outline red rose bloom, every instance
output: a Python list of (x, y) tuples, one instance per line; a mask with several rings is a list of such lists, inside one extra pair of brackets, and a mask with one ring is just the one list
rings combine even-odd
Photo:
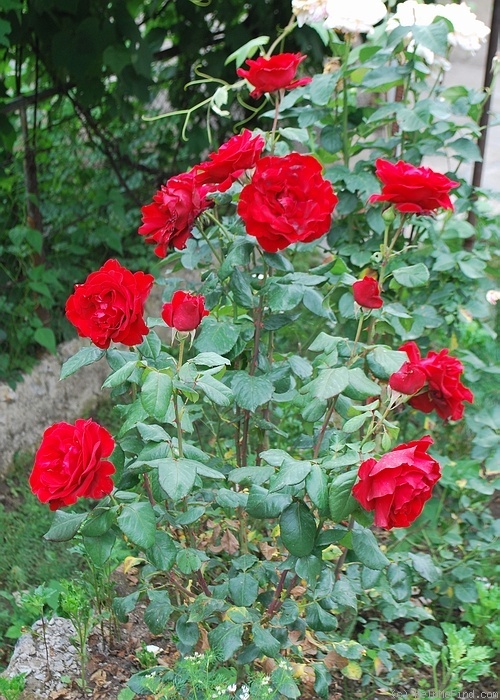
[(353, 283), (352, 288), (354, 299), (356, 303), (365, 308), (374, 309), (382, 307), (383, 301), (380, 295), (380, 290), (378, 282), (375, 278), (366, 275), (364, 278)]
[(240, 134), (234, 136), (221, 146), (217, 152), (209, 155), (210, 160), (195, 167), (197, 183), (201, 185), (216, 185), (215, 189), (221, 192), (226, 191), (236, 179), (240, 177), (245, 170), (253, 168), (261, 154), (265, 144), (264, 138), (258, 135), (254, 137), (250, 131), (246, 129)]
[(204, 306), (204, 296), (198, 295), (193, 295), (188, 292), (178, 290), (174, 294), (170, 302), (163, 305), (162, 317), (166, 324), (176, 330), (185, 332), (195, 330), (200, 324), (202, 319), (210, 313)]
[(191, 171), (170, 178), (153, 197), (153, 203), (142, 207), (142, 213), (143, 225), (138, 229), (138, 233), (145, 236), (146, 243), (157, 243), (154, 252), (159, 257), (165, 257), (169, 248), (180, 250), (185, 248), (195, 220), (210, 204), (204, 199), (207, 192), (207, 188), (200, 188), (196, 182), (195, 171)]
[[(463, 400), (472, 403), (474, 399), (472, 392), (461, 383), (460, 377), (464, 369), (461, 362), (448, 354), (448, 349), (444, 349), (437, 353), (431, 350), (425, 358), (421, 358), (420, 350), (414, 341), (410, 341), (401, 346), (400, 350), (405, 351), (409, 358), (409, 363), (413, 369), (417, 369), (423, 372), (426, 378), (426, 386), (424, 391), (412, 397), (408, 402), (412, 407), (425, 413), (435, 410), (443, 420), (458, 420), (462, 418), (464, 411)], [(401, 386), (401, 377), (396, 376), (395, 380), (390, 379), (389, 383), (392, 388), (400, 390), (396, 387)]]
[(115, 442), (107, 430), (91, 419), (77, 419), (74, 425), (63, 422), (57, 423), (46, 429), (40, 446), (36, 454), (34, 466), (29, 479), (31, 490), (42, 503), (48, 503), (51, 510), (74, 504), (80, 497), (98, 499), (110, 493), (114, 487), (110, 475), (115, 472), (115, 466), (109, 461), (105, 460), (113, 451)]
[(433, 440), (427, 435), (418, 440), (400, 445), (381, 457), (378, 461), (372, 458), (365, 461), (361, 464), (358, 472), (359, 482), (353, 487), (352, 494), (366, 510), (375, 511), (374, 525), (388, 530), (394, 527), (407, 527), (421, 514), (424, 504), (431, 496), (433, 487), (441, 475), (439, 463), (426, 453)]
[(247, 59), (248, 70), (237, 68), (237, 75), (248, 80), (254, 89), (250, 92), (250, 96), (255, 99), (259, 98), (265, 93), (271, 93), (281, 90), (289, 90), (306, 85), (313, 79), (309, 77), (294, 79), (298, 66), (307, 56), (297, 53), (284, 53), (266, 57), (262, 56), (255, 60)]
[(429, 214), (440, 208), (454, 210), (449, 195), (450, 190), (459, 186), (460, 183), (453, 181), (444, 175), (436, 172), (426, 167), (417, 167), (403, 161), (399, 161), (395, 164), (383, 159), (376, 159), (376, 174), (383, 184), (381, 195), (373, 194), (369, 199), (370, 204), (381, 201), (392, 203), (399, 212), (406, 213)]
[(90, 274), (84, 283), (75, 285), (75, 292), (66, 301), (66, 317), (76, 328), (80, 336), (88, 338), (99, 348), (107, 349), (112, 341), (130, 346), (141, 343), (144, 336), (150, 332), (143, 319), (144, 305), (154, 281), (154, 276), (139, 271), (134, 273), (123, 267), (114, 259), (107, 261), (99, 270)]
[(389, 386), (395, 391), (409, 395), (415, 394), (423, 388), (427, 380), (425, 372), (416, 364), (409, 362), (405, 362), (399, 370), (391, 375), (389, 382)]
[(319, 238), (329, 230), (333, 211), (338, 201), (331, 184), (323, 178), (321, 164), (312, 156), (293, 152), (284, 157), (272, 156), (264, 157), (258, 161), (251, 182), (242, 189), (238, 205), (238, 213), (243, 220), (248, 234), (256, 237), (260, 245), (265, 251), (273, 253), (297, 242), (310, 242)]

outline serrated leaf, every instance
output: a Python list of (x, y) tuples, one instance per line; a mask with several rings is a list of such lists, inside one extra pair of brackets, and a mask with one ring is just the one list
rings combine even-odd
[(385, 555), (380, 551), (377, 541), (372, 531), (367, 528), (356, 527), (352, 532), (352, 547), (360, 562), (371, 569), (380, 570), (389, 565), (389, 561)]
[(302, 557), (306, 556), (312, 552), (315, 546), (316, 530), (316, 522), (310, 511), (305, 504), (297, 502), (292, 502), (282, 513), (280, 519), (280, 535), (283, 543), (290, 553), (298, 557)]
[(274, 390), (273, 384), (269, 380), (264, 377), (258, 376), (252, 376), (242, 373), (235, 376), (232, 383), (232, 387), (235, 401), (241, 408), (254, 412), (260, 406), (271, 400)]
[(320, 400), (326, 400), (340, 394), (347, 387), (349, 380), (348, 370), (344, 367), (336, 368), (324, 370), (320, 372), (318, 378), (314, 382), (313, 395)]
[(230, 388), (209, 374), (200, 376), (196, 382), (196, 386), (203, 391), (207, 398), (217, 405), (222, 406), (229, 406), (233, 397), (233, 393)]
[(154, 511), (149, 502), (136, 502), (134, 503), (126, 504), (117, 519), (117, 522), (120, 529), (132, 542), (142, 548), (147, 549), (155, 543), (156, 519)]
[(251, 517), (260, 518), (273, 518), (278, 517), (289, 504), (291, 500), (291, 496), (287, 494), (270, 494), (268, 490), (260, 486), (253, 485), (250, 490), (247, 503), (246, 510)]
[(162, 530), (156, 530), (155, 535), (155, 540), (152, 546), (145, 551), (147, 560), (160, 571), (169, 571), (175, 562), (177, 551), (177, 547), (174, 541), (169, 534)]
[(213, 367), (227, 365), (231, 364), (230, 360), (214, 352), (205, 352), (197, 354), (197, 356), (187, 361), (198, 366)]
[(168, 621), (173, 610), (168, 593), (163, 590), (149, 590), (148, 595), (150, 602), (144, 613), (144, 621), (152, 633), (156, 635), (162, 634), (165, 630)]
[(428, 268), (422, 263), (418, 263), (415, 265), (394, 269), (392, 273), (395, 280), (401, 285), (405, 287), (412, 288), (425, 285), (428, 282), (430, 275)]
[(207, 317), (202, 324), (200, 333), (194, 343), (196, 348), (201, 352), (214, 352), (223, 356), (232, 349), (238, 340), (239, 334), (239, 329), (231, 322), (227, 320), (220, 322), (213, 318)]
[(258, 581), (249, 573), (244, 572), (229, 580), (229, 592), (235, 605), (243, 607), (248, 607), (252, 605), (257, 598), (259, 589)]
[(219, 624), (207, 634), (211, 646), (222, 661), (226, 661), (232, 658), (237, 650), (242, 647), (243, 624), (237, 624), (227, 621)]
[(176, 557), (176, 564), (181, 572), (187, 575), (199, 570), (201, 565), (201, 560), (197, 550), (190, 548), (178, 550)]
[(168, 458), (158, 462), (158, 477), (160, 485), (164, 490), (174, 501), (178, 501), (188, 495), (192, 488), (196, 477), (198, 462), (183, 458)]
[(104, 351), (94, 347), (83, 347), (74, 356), (70, 358), (62, 365), (60, 377), (61, 380), (71, 375), (84, 366), (86, 366), (98, 361), (105, 355)]
[(328, 481), (326, 475), (319, 465), (312, 463), (310, 471), (306, 478), (306, 490), (311, 500), (321, 514), (328, 508)]
[(128, 362), (120, 368), (109, 375), (103, 383), (101, 388), (110, 388), (118, 386), (127, 380), (137, 367), (137, 362), (135, 359), (134, 361)]
[(367, 362), (370, 369), (376, 377), (385, 380), (389, 379), (392, 374), (398, 371), (405, 362), (409, 360), (406, 353), (401, 351), (395, 351), (378, 345), (374, 350), (368, 353), (367, 358)]
[(352, 488), (355, 482), (357, 475), (357, 470), (353, 470), (336, 476), (331, 483), (329, 493), (329, 504), (330, 514), (333, 521), (338, 522), (345, 520), (356, 506), (356, 502), (352, 495)]
[(263, 628), (256, 623), (252, 628), (253, 643), (262, 653), (271, 658), (277, 658), (280, 654), (281, 644), (271, 633), (268, 629)]
[(147, 411), (148, 415), (161, 422), (165, 420), (173, 390), (172, 379), (167, 375), (163, 373), (155, 371), (150, 371), (147, 376), (141, 388), (141, 392), (140, 397), (143, 408)]
[(56, 510), (53, 522), (48, 532), (44, 535), (44, 539), (51, 541), (58, 541), (58, 542), (70, 540), (76, 533), (80, 526), (87, 516), (87, 513), (68, 513), (61, 510)]
[(370, 412), (365, 412), (362, 414), (351, 418), (345, 422), (342, 428), (342, 432), (349, 434), (354, 432), (358, 430), (372, 417)]
[(227, 475), (228, 480), (239, 484), (245, 482), (251, 484), (261, 485), (267, 481), (274, 475), (275, 471), (273, 467), (242, 467), (233, 470)]
[(284, 487), (299, 484), (305, 480), (311, 469), (311, 463), (306, 461), (302, 462), (290, 459), (286, 459), (283, 463), (279, 470), (270, 481), (270, 485), (269, 489), (270, 493), (278, 491), (284, 488)]

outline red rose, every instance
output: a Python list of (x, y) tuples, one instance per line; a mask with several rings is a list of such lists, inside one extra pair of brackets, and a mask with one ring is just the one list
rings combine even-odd
[(353, 487), (352, 494), (367, 511), (375, 510), (374, 525), (388, 530), (394, 527), (407, 527), (419, 516), (425, 503), (431, 496), (433, 487), (441, 475), (439, 463), (426, 453), (433, 440), (428, 435), (418, 440), (400, 445), (381, 457), (378, 461), (372, 458), (361, 463), (358, 474), (359, 482)]
[(352, 288), (354, 299), (356, 303), (365, 308), (374, 309), (382, 307), (383, 301), (380, 295), (380, 290), (378, 282), (375, 278), (366, 275), (364, 278), (353, 283)]
[(246, 129), (240, 134), (234, 136), (221, 146), (217, 152), (209, 155), (210, 160), (195, 167), (197, 184), (216, 185), (216, 189), (221, 192), (226, 191), (232, 184), (245, 170), (253, 168), (261, 154), (265, 144), (264, 138), (258, 135), (254, 137), (250, 131)]
[(184, 249), (195, 220), (209, 205), (205, 198), (207, 188), (200, 188), (196, 182), (195, 171), (191, 171), (170, 178), (153, 197), (153, 203), (142, 207), (142, 213), (143, 225), (138, 229), (138, 233), (145, 236), (146, 243), (156, 243), (155, 254), (159, 257), (165, 257), (169, 248)]
[[(421, 358), (420, 350), (414, 341), (410, 341), (399, 348), (407, 353), (411, 367), (425, 373), (426, 387), (424, 391), (412, 397), (408, 402), (412, 407), (425, 413), (435, 410), (443, 420), (458, 420), (462, 418), (464, 411), (463, 400), (472, 403), (474, 399), (472, 392), (461, 383), (460, 377), (464, 369), (461, 362), (448, 354), (448, 349), (444, 349), (437, 353), (431, 350), (425, 358)], [(391, 376), (389, 383), (392, 388), (399, 390), (397, 387), (400, 382), (400, 377), (396, 377), (394, 383)]]
[(144, 305), (154, 281), (154, 276), (140, 272), (133, 273), (112, 259), (107, 261), (99, 270), (90, 274), (84, 283), (75, 285), (75, 292), (66, 301), (66, 317), (76, 328), (80, 336), (88, 338), (99, 348), (107, 349), (112, 341), (130, 346), (141, 343), (149, 331), (143, 319)]
[(268, 58), (263, 56), (255, 60), (247, 59), (248, 70), (237, 68), (237, 75), (248, 80), (250, 84), (254, 88), (250, 94), (252, 98), (257, 99), (265, 93), (271, 93), (281, 90), (289, 90), (306, 85), (311, 82), (312, 78), (306, 77), (294, 80), (298, 65), (307, 57), (298, 53), (285, 53), (272, 56)]
[(174, 294), (170, 302), (163, 305), (162, 317), (166, 324), (176, 330), (185, 332), (195, 330), (200, 324), (202, 319), (209, 314), (204, 305), (204, 296), (198, 295), (193, 295), (188, 292), (178, 290)]
[(415, 394), (423, 388), (427, 380), (425, 372), (417, 365), (410, 362), (405, 362), (399, 370), (390, 376), (389, 385), (394, 391), (409, 395)]
[(114, 487), (110, 475), (116, 471), (112, 462), (103, 459), (110, 456), (114, 448), (114, 440), (107, 430), (91, 419), (77, 419), (74, 425), (63, 422), (57, 423), (46, 429), (40, 446), (36, 454), (34, 466), (29, 481), (31, 489), (42, 503), (48, 502), (51, 510), (74, 504), (80, 497), (98, 499), (110, 493)]
[(403, 213), (429, 214), (440, 208), (453, 210), (453, 205), (449, 196), (449, 191), (461, 184), (451, 180), (443, 174), (437, 173), (426, 167), (417, 167), (399, 160), (395, 165), (383, 159), (376, 159), (376, 174), (383, 184), (381, 195), (372, 195), (369, 199), (370, 203), (385, 201), (393, 204), (397, 210)]
[(256, 237), (260, 245), (265, 251), (273, 253), (297, 242), (310, 242), (319, 238), (329, 230), (333, 211), (338, 201), (331, 184), (323, 178), (321, 164), (312, 156), (293, 152), (284, 157), (268, 156), (258, 160), (251, 182), (242, 189), (238, 205), (238, 213), (245, 223), (248, 234)]

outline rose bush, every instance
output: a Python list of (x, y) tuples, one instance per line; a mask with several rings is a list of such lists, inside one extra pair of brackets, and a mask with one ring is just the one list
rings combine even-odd
[[(472, 288), (485, 266), (462, 250), (461, 241), (473, 228), (455, 214), (449, 193), (456, 188), (456, 209), (461, 215), (472, 202), (466, 185), (414, 162), (471, 129), (452, 93), (443, 93), (447, 108), (460, 114), (460, 132), (451, 125), (443, 137), (442, 102), (426, 94), (425, 72), (406, 43), (405, 32), (387, 31), (384, 23), (364, 45), (356, 46), (348, 36), (326, 33), (337, 51), (335, 66), (312, 80), (295, 78), (301, 55), (273, 53), (279, 41), (240, 72), (269, 103), (269, 131), (234, 135), (204, 162), (167, 182), (154, 204), (143, 208), (144, 223), (138, 232), (161, 246), (160, 255), (176, 247), (166, 262), (163, 316), (146, 319), (150, 331), (142, 343), (130, 350), (85, 348), (63, 367), (63, 376), (105, 356), (112, 370), (104, 384), (120, 402), (116, 490), (78, 524), (61, 512), (48, 538), (83, 534), (83, 546), (94, 563), (103, 559), (99, 538), (121, 534), (137, 549), (138, 590), (115, 600), (113, 611), (124, 621), (141, 596), (146, 602), (145, 620), (155, 635), (172, 623), (181, 655), (210, 649), (224, 666), (232, 668), (238, 698), (254, 664), (270, 668), (269, 685), (276, 697), (301, 697), (300, 681), (314, 686), (316, 695), (326, 698), (335, 675), (390, 689), (403, 675), (396, 668), (398, 653), (410, 659), (414, 651), (409, 643), (380, 650), (380, 636), (370, 620), (383, 618), (412, 630), (432, 619), (414, 596), (459, 607), (460, 586), (440, 588), (434, 552), (422, 553), (414, 535), (446, 506), (439, 480), (454, 484), (448, 423), (428, 423), (420, 413), (435, 410), (445, 421), (458, 419), (473, 395), (461, 382), (464, 366), (443, 348), (459, 329)], [(136, 674), (130, 684), (134, 692), (161, 696), (171, 691), (169, 672), (161, 666)], [(377, 94), (401, 87), (404, 99), (359, 108), (353, 85)], [(436, 49), (448, 42), (448, 28), (438, 23), (421, 36)], [(416, 111), (426, 104), (426, 132), (415, 138), (415, 115), (404, 112), (413, 99)], [(268, 39), (262, 36), (233, 55), (239, 65)], [(190, 292), (175, 274), (182, 267), (200, 272)], [(377, 529), (410, 528), (389, 537), (378, 547)], [(169, 345), (154, 329), (165, 325), (177, 329)], [(245, 86), (216, 83), (224, 99)], [(422, 358), (414, 339), (427, 343), (432, 335), (432, 350)], [(315, 11), (315, 7), (294, 2), (295, 13)], [(435, 487), (440, 496), (421, 514)], [(287, 672), (279, 663), (283, 654), (291, 661)], [(365, 636), (352, 637), (358, 620)], [(446, 531), (453, 547), (460, 535)], [(368, 204), (386, 202), (384, 211)], [(450, 294), (453, 279), (461, 291)], [(281, 38), (294, 29), (291, 21)]]

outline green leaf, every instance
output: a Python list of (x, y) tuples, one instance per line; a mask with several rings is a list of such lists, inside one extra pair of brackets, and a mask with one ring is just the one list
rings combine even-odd
[(281, 312), (288, 311), (295, 308), (301, 301), (304, 293), (304, 288), (302, 285), (294, 284), (283, 284), (273, 283), (269, 289), (268, 300), (271, 311), (276, 312)]
[(307, 626), (314, 630), (318, 631), (329, 632), (335, 630), (337, 627), (337, 618), (332, 614), (323, 609), (316, 601), (306, 606), (305, 613), (306, 611), (306, 620)]
[(313, 463), (309, 473), (306, 478), (306, 490), (312, 502), (322, 515), (328, 507), (328, 481), (326, 475), (319, 465)]
[(369, 528), (356, 527), (352, 532), (352, 547), (360, 562), (369, 568), (377, 570), (381, 570), (390, 563), (386, 556), (380, 550), (376, 538)]
[(158, 476), (160, 485), (164, 490), (174, 501), (178, 501), (188, 495), (192, 488), (196, 477), (198, 462), (183, 458), (176, 459), (172, 458), (168, 458), (160, 461), (158, 464)]
[(70, 513), (60, 510), (56, 510), (53, 522), (48, 532), (44, 535), (44, 539), (51, 541), (58, 541), (58, 542), (70, 540), (77, 532), (81, 524), (88, 515), (85, 513)]
[(116, 535), (111, 529), (97, 537), (83, 537), (84, 548), (95, 566), (100, 567), (108, 560), (111, 555), (114, 544), (116, 540)]
[(400, 563), (391, 563), (387, 570), (387, 579), (390, 586), (391, 592), (397, 602), (401, 602), (409, 599), (411, 592), (411, 578), (409, 568)]
[(408, 361), (408, 357), (406, 353), (401, 351), (395, 351), (382, 346), (377, 346), (374, 350), (368, 353), (367, 358), (367, 362), (370, 369), (377, 378), (385, 380), (389, 379), (391, 375), (399, 370), (404, 363)]
[(233, 394), (232, 390), (224, 384), (208, 374), (199, 377), (196, 383), (196, 387), (202, 390), (208, 399), (217, 405), (222, 406), (228, 406), (230, 405)]
[(159, 357), (161, 350), (161, 341), (158, 335), (154, 331), (150, 330), (148, 334), (144, 339), (142, 343), (137, 346), (137, 349), (143, 357), (148, 358), (155, 360)]
[(429, 49), (440, 56), (446, 56), (448, 49), (448, 26), (446, 22), (438, 18), (438, 20), (427, 26), (415, 24), (411, 25), (411, 32), (414, 40), (417, 45), (421, 45)]
[(199, 354), (195, 357), (187, 361), (199, 366), (213, 367), (227, 365), (231, 364), (230, 360), (214, 352), (205, 352)]
[(235, 605), (243, 607), (248, 607), (252, 605), (257, 598), (259, 590), (259, 585), (257, 580), (250, 574), (245, 572), (239, 574), (235, 577), (229, 580), (229, 592)]
[(321, 106), (328, 104), (339, 78), (339, 76), (335, 74), (318, 74), (313, 76), (313, 79), (308, 88), (311, 98), (313, 104)]
[(138, 546), (147, 549), (153, 546), (155, 541), (156, 523), (156, 519), (154, 511), (149, 502), (134, 502), (136, 503), (126, 504), (117, 519), (118, 525), (123, 534)]
[(428, 268), (422, 263), (417, 263), (419, 264), (400, 268), (393, 270), (392, 274), (395, 280), (401, 285), (405, 287), (412, 288), (424, 285), (428, 282), (430, 276)]
[(243, 467), (232, 470), (227, 476), (228, 480), (237, 483), (244, 483), (260, 485), (264, 483), (276, 473), (273, 467)]
[(112, 609), (120, 622), (127, 622), (129, 613), (133, 611), (140, 596), (140, 591), (136, 591), (124, 597), (117, 597), (113, 599)]
[(250, 274), (241, 272), (238, 268), (235, 268), (231, 274), (229, 286), (233, 294), (234, 300), (236, 304), (247, 309), (252, 309), (254, 306), (254, 298), (250, 281)]
[[(186, 614), (182, 614), (177, 620), (175, 629), (178, 637), (182, 644), (189, 647), (193, 647), (197, 642), (199, 638), (199, 629), (197, 624)], [(213, 614), (213, 609), (210, 608), (212, 601), (206, 598), (203, 594), (196, 599), (192, 607), (189, 608), (190, 613), (196, 612), (195, 607), (199, 600), (201, 603), (202, 612), (196, 617), (200, 621), (207, 618), (202, 614), (207, 611), (209, 615)]]
[(291, 500), (291, 496), (287, 494), (270, 494), (268, 490), (260, 486), (255, 485), (250, 488), (246, 509), (249, 515), (256, 518), (273, 518), (278, 517), (289, 504)]
[(148, 561), (160, 571), (169, 571), (175, 562), (177, 551), (177, 547), (174, 541), (168, 533), (162, 530), (156, 530), (154, 544), (146, 550), (145, 554)]
[(337, 153), (342, 147), (342, 132), (341, 127), (334, 125), (327, 125), (321, 130), (320, 137), (320, 143), (323, 148), (330, 153), (333, 154)]
[(176, 559), (176, 564), (181, 572), (187, 575), (199, 570), (201, 565), (201, 559), (197, 551), (191, 548), (182, 549), (177, 552)]
[(34, 341), (41, 345), (41, 346), (45, 348), (52, 354), (57, 354), (56, 339), (54, 333), (51, 329), (47, 328), (37, 328), (33, 336)]
[(423, 578), (431, 583), (433, 583), (439, 579), (441, 572), (439, 568), (434, 563), (430, 555), (429, 554), (409, 553), (410, 558), (412, 561), (414, 570), (421, 575)]
[(172, 393), (173, 387), (171, 378), (166, 374), (155, 371), (150, 371), (147, 376), (141, 388), (141, 393), (140, 397), (143, 408), (147, 411), (148, 415), (161, 422), (164, 421), (168, 410)]
[(360, 429), (372, 416), (370, 412), (366, 411), (360, 415), (351, 418), (345, 422), (342, 428), (342, 432), (349, 434), (353, 433)]
[(346, 519), (355, 507), (357, 503), (352, 495), (352, 489), (357, 477), (357, 469), (337, 475), (331, 483), (329, 494), (329, 504), (330, 514), (333, 521), (338, 522)]
[(80, 531), (82, 535), (89, 537), (98, 537), (108, 531), (114, 521), (115, 515), (114, 509), (104, 508), (97, 506), (88, 516)]
[(320, 400), (326, 400), (340, 394), (347, 387), (349, 380), (348, 370), (344, 367), (339, 368), (329, 369), (320, 372), (318, 378), (314, 382), (313, 395)]
[(331, 596), (335, 602), (343, 606), (357, 610), (357, 603), (356, 594), (347, 576), (341, 575), (340, 579), (335, 582)]
[(168, 593), (163, 590), (149, 590), (148, 595), (150, 602), (144, 613), (144, 621), (153, 634), (159, 635), (164, 633), (168, 621), (173, 610)]
[(295, 571), (300, 578), (305, 580), (310, 587), (314, 587), (315, 583), (321, 572), (322, 564), (322, 560), (318, 557), (312, 554), (298, 559), (295, 566)]
[(213, 318), (209, 317), (202, 322), (200, 333), (196, 339), (194, 344), (199, 352), (214, 352), (221, 355), (228, 353), (235, 345), (239, 337), (239, 329), (233, 323), (226, 319), (222, 323)]
[(305, 504), (297, 502), (293, 502), (282, 513), (280, 519), (280, 535), (283, 543), (290, 553), (298, 557), (302, 557), (306, 556), (312, 552), (315, 546), (316, 530), (316, 522), (310, 511)]
[(263, 628), (257, 624), (253, 624), (252, 629), (253, 643), (262, 653), (271, 658), (278, 658), (280, 655), (281, 644), (271, 633), (268, 629)]
[(372, 397), (379, 396), (381, 391), (380, 386), (375, 382), (367, 377), (361, 368), (348, 369), (348, 386), (341, 392), (353, 400), (361, 400)]
[(270, 485), (269, 489), (270, 493), (279, 491), (285, 487), (300, 484), (305, 479), (311, 470), (311, 463), (306, 461), (302, 462), (288, 458), (283, 463), (279, 470), (270, 481)]
[(108, 376), (104, 382), (101, 388), (110, 388), (118, 386), (126, 381), (134, 371), (137, 367), (137, 359), (132, 361), (128, 362), (120, 368)]
[(250, 40), (240, 47), (226, 58), (224, 65), (227, 65), (234, 60), (236, 62), (236, 66), (239, 67), (243, 64), (246, 59), (254, 55), (258, 48), (266, 45), (271, 37), (263, 35)]
[(226, 621), (219, 624), (207, 634), (211, 648), (213, 648), (218, 657), (222, 661), (227, 661), (234, 657), (235, 653), (242, 645), (243, 624), (236, 624)]
[(242, 408), (254, 412), (260, 406), (268, 402), (272, 398), (274, 390), (273, 384), (269, 380), (264, 377), (251, 376), (243, 372), (236, 374), (232, 382), (232, 386), (235, 402)]
[(71, 375), (84, 366), (86, 366), (98, 361), (105, 355), (105, 352), (95, 347), (82, 347), (75, 355), (70, 358), (62, 365), (60, 377), (61, 380)]

